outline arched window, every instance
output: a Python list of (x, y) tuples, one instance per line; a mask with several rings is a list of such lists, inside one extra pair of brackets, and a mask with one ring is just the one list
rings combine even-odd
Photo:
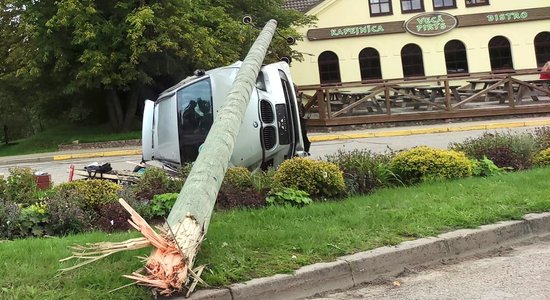
[(536, 57), (537, 65), (538, 67), (542, 67), (545, 63), (545, 62), (550, 61), (550, 32), (541, 32), (535, 36), (534, 43)]
[(319, 55), (318, 62), (320, 81), (321, 84), (326, 83), (340, 83), (341, 81), (339, 63), (338, 56), (334, 52), (330, 51), (325, 51)]
[(495, 36), (490, 40), (488, 45), (489, 49), (489, 54), (490, 58), (491, 68), (493, 71), (506, 70), (510, 70), (514, 68), (512, 59), (510, 43), (506, 37), (500, 36)]
[(422, 53), (421, 49), (418, 45), (414, 44), (407, 44), (402, 48), (401, 53), (401, 58), (404, 77), (425, 76), (424, 70)]
[(379, 53), (376, 49), (372, 48), (365, 48), (359, 52), (359, 62), (360, 66), (361, 78), (363, 80), (382, 79), (381, 66), (380, 61), (380, 57)]
[(445, 58), (447, 74), (465, 73), (469, 72), (465, 45), (461, 41), (457, 40), (448, 41), (444, 47)]

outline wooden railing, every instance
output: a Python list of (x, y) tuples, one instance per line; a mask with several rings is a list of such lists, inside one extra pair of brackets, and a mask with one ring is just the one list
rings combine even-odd
[(538, 80), (540, 71), (536, 69), (526, 69), (504, 74), (486, 73), (471, 73), (466, 76), (432, 76), (421, 78), (413, 78), (341, 83), (332, 85), (311, 85), (298, 87), (300, 97), (304, 103), (308, 126), (327, 126), (350, 125), (373, 123), (459, 118), (545, 113), (550, 113), (550, 80)]

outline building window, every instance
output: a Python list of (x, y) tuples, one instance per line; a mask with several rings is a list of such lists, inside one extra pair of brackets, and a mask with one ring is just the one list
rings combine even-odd
[(402, 13), (407, 13), (420, 12), (424, 11), (423, 0), (401, 0), (401, 9)]
[(491, 39), (488, 44), (491, 67), (492, 71), (508, 71), (513, 69), (513, 64), (511, 52), (510, 42), (505, 37), (501, 36), (496, 36)]
[(534, 43), (536, 57), (537, 65), (538, 67), (542, 67), (547, 61), (550, 61), (550, 32), (541, 32), (535, 36)]
[(434, 10), (440, 10), (445, 9), (456, 8), (456, 0), (433, 0), (433, 4)]
[(366, 80), (381, 79), (382, 77), (380, 59), (379, 53), (376, 49), (372, 48), (366, 48), (361, 50), (359, 54), (359, 60), (361, 76), (361, 80)]
[(423, 76), (425, 75), (424, 70), (422, 53), (421, 49), (418, 45), (414, 44), (407, 44), (402, 48), (401, 53), (401, 57), (403, 72), (404, 77), (410, 77)]
[(489, 5), (489, 0), (466, 0), (466, 7), (479, 6), (485, 5)]
[(370, 16), (392, 15), (392, 9), (391, 0), (369, 0)]
[(320, 84), (331, 83), (339, 83), (341, 82), (338, 56), (332, 51), (325, 51), (319, 55), (318, 61), (320, 80)]
[(444, 51), (446, 64), (447, 74), (467, 73), (469, 72), (465, 45), (461, 41), (457, 40), (450, 40), (444, 47)]

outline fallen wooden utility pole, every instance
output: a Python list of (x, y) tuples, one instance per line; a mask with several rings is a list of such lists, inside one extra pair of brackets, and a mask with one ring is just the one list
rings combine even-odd
[(67, 271), (120, 251), (137, 249), (152, 245), (156, 247), (146, 261), (144, 274), (136, 273), (126, 276), (141, 284), (153, 287), (165, 296), (187, 289), (188, 293), (192, 292), (197, 282), (201, 282), (199, 277), (202, 268), (192, 269), (199, 248), (208, 227), (217, 196), (230, 160), (234, 147), (256, 80), (277, 25), (276, 20), (270, 20), (264, 27), (243, 62), (225, 102), (213, 124), (198, 156), (161, 233), (157, 234), (124, 200), (120, 199), (121, 204), (131, 213), (131, 224), (144, 235), (144, 237), (120, 243), (101, 243), (89, 245), (85, 247), (79, 246), (73, 247), (73, 256), (67, 259), (76, 258), (85, 259), (80, 264), (63, 270)]

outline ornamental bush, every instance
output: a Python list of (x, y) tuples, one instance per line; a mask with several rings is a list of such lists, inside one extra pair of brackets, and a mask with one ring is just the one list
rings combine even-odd
[(550, 148), (550, 127), (545, 126), (547, 127), (538, 127), (534, 129), (534, 136), (536, 143), (539, 147), (542, 150)]
[(252, 174), (247, 168), (241, 167), (231, 167), (227, 169), (227, 170), (223, 180), (223, 185), (232, 185), (238, 187), (244, 188), (248, 188), (253, 187), (252, 178)]
[[(168, 193), (179, 193), (183, 185), (183, 180), (171, 178), (165, 171), (159, 168), (149, 167), (142, 175), (139, 181), (133, 188), (136, 200), (149, 201), (153, 199), (154, 195)], [(180, 172), (188, 174), (188, 167), (180, 168)]]
[(262, 188), (264, 179), (264, 172), (258, 171), (253, 175), (248, 169), (241, 167), (230, 167), (226, 173), (216, 201), (216, 208), (220, 210), (225, 210), (235, 208), (257, 208), (265, 206), (265, 195), (262, 193), (267, 192)]
[(533, 157), (533, 164), (537, 166), (550, 166), (550, 148), (548, 148), (546, 149), (541, 151)]
[(325, 157), (326, 160), (337, 165), (343, 172), (347, 190), (351, 194), (366, 194), (371, 192), (377, 188), (391, 185), (392, 176), (391, 172), (387, 172), (385, 167), (394, 155), (394, 153), (388, 153), (380, 154), (372, 152), (369, 150), (361, 150), (357, 149), (350, 151), (346, 151), (339, 149), (336, 153)]
[(482, 136), (474, 138), (469, 138), (460, 143), (451, 143), (449, 148), (453, 150), (464, 152), (468, 157), (480, 160), (485, 156), (489, 159), (494, 162), (496, 166), (503, 168), (512, 168), (515, 170), (529, 169), (532, 164), (532, 158), (540, 149), (534, 137), (530, 133), (514, 134), (510, 132), (500, 133), (499, 132), (491, 133), (486, 132)]
[(397, 154), (390, 162), (390, 169), (400, 178), (403, 183), (416, 183), (425, 180), (450, 179), (472, 176), (472, 166), (470, 161), (463, 153), (456, 151), (435, 149), (424, 146), (420, 146), (403, 151)]
[(6, 200), (27, 206), (38, 202), (38, 199), (36, 195), (37, 190), (38, 190), (34, 174), (32, 169), (28, 168), (10, 168), (9, 170), (10, 174), (7, 178), (4, 189), (4, 192)]
[(68, 188), (55, 189), (53, 194), (47, 197), (45, 201), (49, 217), (49, 226), (54, 234), (59, 234), (76, 233), (88, 230), (92, 228), (92, 224), (96, 214), (94, 211), (85, 209), (86, 203), (84, 196), (74, 189)]
[(313, 199), (333, 198), (343, 196), (346, 192), (343, 174), (336, 164), (328, 162), (302, 157), (298, 157), (283, 161), (275, 173), (274, 178), (275, 190), (277, 186), (282, 187), (288, 187), (304, 191), (308, 193)]
[(78, 197), (82, 197), (85, 207), (95, 209), (98, 205), (102, 204), (115, 203), (118, 199), (118, 192), (121, 191), (121, 186), (113, 182), (106, 180), (93, 179), (91, 180), (79, 180), (61, 184), (54, 188), (56, 192), (61, 194), (66, 193), (74, 193), (78, 194)]

